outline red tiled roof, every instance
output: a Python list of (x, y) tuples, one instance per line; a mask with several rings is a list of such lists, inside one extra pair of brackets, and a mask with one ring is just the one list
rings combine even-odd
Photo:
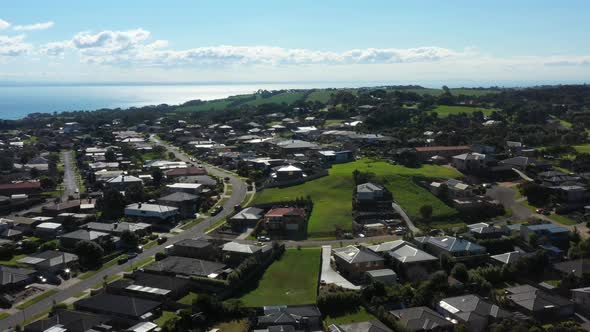
[(465, 146), (434, 146), (420, 147), (416, 147), (415, 150), (419, 152), (424, 152), (443, 151), (464, 150), (471, 150), (471, 147), (467, 145), (463, 145)]
[(278, 208), (272, 209), (266, 213), (265, 217), (280, 217), (286, 215), (295, 215), (304, 216), (305, 214), (305, 210), (301, 208), (297, 208), (289, 207), (287, 208)]
[(179, 168), (170, 170), (166, 172), (166, 176), (189, 176), (204, 175), (208, 174), (205, 168), (191, 167), (187, 167), (189, 168)]
[(40, 182), (20, 182), (18, 183), (14, 183), (0, 184), (0, 190), (17, 189), (34, 189), (39, 188), (41, 187)]

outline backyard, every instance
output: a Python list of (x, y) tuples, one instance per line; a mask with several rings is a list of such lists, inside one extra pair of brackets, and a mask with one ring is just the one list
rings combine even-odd
[(374, 173), (393, 194), (395, 199), (407, 212), (412, 217), (418, 217), (420, 206), (427, 204), (432, 205), (434, 211), (433, 218), (438, 219), (455, 216), (456, 211), (446, 205), (424, 188), (420, 187), (413, 182), (412, 176), (417, 176), (435, 178), (453, 178), (462, 175), (453, 169), (440, 166), (424, 165), (419, 168), (410, 168), (381, 161), (372, 161), (365, 159), (350, 163), (335, 165), (329, 170), (329, 175), (303, 184), (285, 188), (273, 188), (264, 190), (256, 195), (253, 204), (290, 200), (302, 197), (310, 196), (314, 203), (308, 226), (308, 236), (313, 238), (326, 237), (333, 233), (336, 226), (349, 231), (352, 227), (352, 195), (354, 187), (353, 174), (354, 170)]
[(274, 262), (265, 272), (255, 288), (242, 295), (240, 299), (247, 307), (255, 307), (269, 305), (286, 305), (309, 304), (316, 302), (318, 282), (320, 266), (320, 248), (305, 248), (301, 249), (287, 249), (280, 260)]

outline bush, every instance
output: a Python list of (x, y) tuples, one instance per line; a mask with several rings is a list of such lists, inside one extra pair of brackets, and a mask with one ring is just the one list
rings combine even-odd
[(162, 260), (167, 257), (167, 255), (161, 252), (159, 252), (155, 254), (155, 261), (159, 261)]

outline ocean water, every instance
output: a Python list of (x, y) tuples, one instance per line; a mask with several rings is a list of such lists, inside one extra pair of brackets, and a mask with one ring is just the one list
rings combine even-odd
[(102, 108), (128, 108), (134, 106), (141, 106), (163, 104), (177, 105), (190, 100), (211, 100), (223, 98), (234, 95), (252, 93), (260, 89), (274, 90), (296, 88), (356, 87), (363, 84), (329, 83), (322, 84), (316, 83), (275, 84), (265, 83), (257, 84), (251, 83), (249, 84), (185, 84), (163, 85), (0, 85), (0, 119), (16, 119), (23, 118), (28, 114), (37, 112), (46, 113), (83, 110), (94, 110)]

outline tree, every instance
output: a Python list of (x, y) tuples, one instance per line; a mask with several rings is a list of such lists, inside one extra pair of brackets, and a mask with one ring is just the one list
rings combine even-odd
[(116, 154), (112, 149), (108, 149), (105, 154), (105, 160), (108, 162), (115, 162), (117, 159)]
[(129, 248), (136, 248), (139, 244), (139, 236), (133, 232), (129, 230), (126, 230), (121, 233), (121, 241)]
[(47, 189), (55, 188), (56, 184), (55, 180), (54, 180), (51, 178), (46, 176), (42, 176), (39, 181), (42, 188)]
[(88, 267), (96, 267), (102, 265), (102, 258), (104, 254), (104, 249), (98, 244), (94, 242), (84, 240), (77, 243), (75, 250), (76, 255), (78, 255), (79, 259), (81, 265)]
[(161, 169), (159, 168), (153, 168), (151, 172), (151, 174), (153, 181), (156, 186), (159, 186), (161, 183), (164, 176), (164, 175)]
[(455, 265), (451, 271), (451, 276), (452, 276), (456, 279), (464, 283), (468, 280), (469, 276), (469, 274), (466, 266), (462, 263), (459, 263)]
[(420, 207), (420, 213), (423, 219), (424, 220), (428, 221), (431, 219), (433, 211), (433, 209), (431, 205), (424, 205)]
[(125, 197), (129, 203), (143, 202), (145, 199), (145, 194), (143, 186), (141, 183), (132, 183), (132, 184), (128, 186), (125, 192)]
[(122, 216), (126, 205), (124, 196), (117, 190), (113, 189), (109, 189), (104, 192), (104, 196), (102, 202), (102, 208), (103, 216), (108, 219), (116, 219)]

